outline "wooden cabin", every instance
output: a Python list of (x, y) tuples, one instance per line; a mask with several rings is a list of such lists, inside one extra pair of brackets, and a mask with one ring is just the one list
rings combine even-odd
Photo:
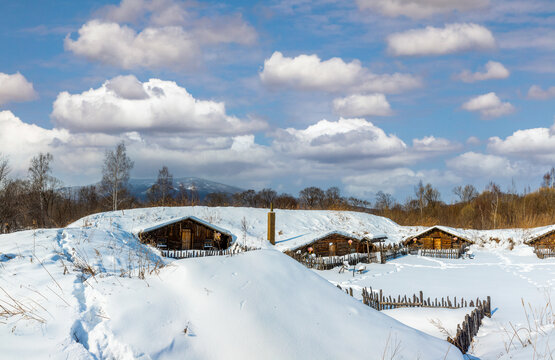
[[(364, 253), (376, 251), (371, 239), (364, 239), (362, 240), (346, 234), (338, 232), (332, 232), (315, 239), (309, 243), (292, 250), (295, 251), (301, 251), (301, 253), (309, 253), (309, 248), (312, 249), (311, 253), (319, 256), (343, 256), (352, 253)], [(349, 240), (352, 243), (349, 245)]]
[(526, 244), (530, 245), (530, 246), (534, 247), (534, 251), (538, 257), (542, 259), (546, 258), (555, 257), (555, 229), (552, 229), (542, 234), (537, 235), (530, 240), (526, 241)]
[(526, 242), (528, 245), (532, 246), (537, 249), (538, 248), (542, 248), (549, 249), (547, 248), (555, 249), (555, 229), (552, 229), (552, 230), (540, 235), (536, 236), (530, 240)]
[(151, 244), (165, 250), (221, 250), (226, 249), (231, 245), (233, 238), (231, 233), (194, 217), (186, 217), (171, 222), (158, 225), (144, 230), (139, 233), (139, 237), (142, 242)]
[(405, 239), (403, 243), (406, 246), (415, 249), (433, 249), (437, 250), (446, 249), (458, 249), (474, 243), (451, 230), (443, 227), (432, 227), (418, 234)]

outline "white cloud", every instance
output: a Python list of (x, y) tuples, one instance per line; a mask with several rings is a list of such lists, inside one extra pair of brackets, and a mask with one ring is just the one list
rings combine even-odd
[(398, 136), (386, 132), (365, 119), (349, 119), (341, 118), (337, 121), (322, 120), (304, 129), (287, 128), (276, 131), (274, 135), (273, 146), (277, 153), (281, 153), (297, 159), (305, 159), (315, 161), (322, 164), (339, 164), (343, 166), (360, 169), (376, 168), (390, 168), (408, 165), (439, 154), (451, 151), (459, 146), (441, 138), (429, 137), (413, 140), (413, 147), (408, 147)]
[(460, 12), (484, 7), (489, 4), (489, 0), (467, 0), (463, 1), (457, 0), (356, 0), (360, 9), (369, 9), (378, 11), (383, 14), (389, 16), (405, 16), (418, 19), (429, 17), (436, 14), (456, 11)]
[(23, 75), (18, 72), (14, 74), (0, 73), (0, 105), (10, 102), (20, 102), (32, 100), (38, 96), (33, 88), (33, 84), (28, 81)]
[[(221, 44), (235, 44), (250, 45), (256, 42), (257, 34), (254, 28), (243, 20), (241, 14), (229, 15), (214, 15), (205, 18), (187, 12), (186, 3), (169, 0), (124, 0), (118, 5), (109, 5), (96, 12), (98, 17), (85, 23), (79, 30), (75, 41), (68, 33), (64, 42), (65, 49), (89, 60), (103, 63), (126, 69), (139, 68), (161, 68), (165, 67), (178, 68), (193, 67), (201, 63), (204, 48)], [(128, 26), (129, 23), (140, 23), (142, 27), (135, 25), (138, 29)]]
[(189, 134), (232, 135), (243, 134), (261, 130), (266, 127), (266, 123), (257, 119), (245, 120), (226, 114), (225, 103), (196, 99), (184, 89), (174, 82), (153, 79), (141, 84), (135, 77), (115, 77), (96, 89), (91, 89), (80, 94), (60, 93), (54, 103), (51, 116), (57, 127), (66, 128), (74, 132), (92, 132), (119, 133), (133, 131), (156, 132), (176, 132)]
[(475, 97), (466, 102), (462, 106), (462, 108), (468, 111), (477, 111), (481, 113), (482, 118), (492, 118), (507, 115), (513, 113), (515, 110), (514, 106), (508, 102), (501, 102), (500, 98), (493, 92), (491, 92), (486, 94)]
[(351, 175), (343, 177), (342, 181), (345, 185), (346, 191), (357, 196), (361, 196), (365, 197), (372, 196), (379, 191), (383, 191), (389, 193), (394, 193), (400, 189), (405, 188), (411, 188), (420, 181), (431, 182), (434, 186), (461, 183), (461, 178), (450, 171), (428, 170), (415, 170), (405, 167), (375, 171), (369, 171), (362, 174)]
[(128, 75), (126, 76), (118, 76), (110, 80), (106, 84), (106, 88), (112, 91), (119, 97), (130, 100), (136, 100), (145, 99), (149, 97), (149, 96), (145, 91), (142, 83), (133, 75)]
[(298, 129), (290, 128), (277, 131), (275, 135), (273, 145), (278, 150), (296, 157), (310, 159), (325, 163), (334, 163), (359, 160), (363, 158), (368, 158), (370, 162), (377, 162), (405, 151), (406, 147), (405, 143), (394, 135), (388, 135), (381, 129), (377, 127), (370, 122), (363, 119), (346, 119), (342, 118), (335, 122), (322, 120), (304, 129)]
[(555, 86), (552, 86), (544, 90), (539, 86), (535, 85), (532, 85), (529, 90), (527, 95), (529, 99), (544, 100), (554, 98), (555, 98)]
[(135, 161), (134, 176), (153, 177), (156, 169), (165, 164), (177, 175), (195, 174), (202, 176), (220, 178), (224, 176), (235, 179), (243, 179), (247, 185), (254, 178), (268, 179), (288, 168), (289, 164), (274, 155), (273, 150), (269, 147), (257, 144), (252, 134), (235, 136), (209, 137), (196, 137), (191, 134), (186, 135), (170, 134), (150, 134), (135, 132), (113, 135), (98, 133), (73, 133), (66, 129), (46, 129), (36, 125), (25, 123), (9, 111), (0, 111), (0, 152), (8, 157), (14, 176), (25, 176), (31, 158), (41, 152), (49, 152), (54, 155), (53, 167), (55, 176), (65, 179), (70, 184), (96, 181), (100, 178), (103, 157), (106, 149), (111, 149), (122, 140), (126, 143), (129, 156)]
[(341, 98), (337, 98), (333, 100), (333, 108), (335, 112), (341, 116), (346, 117), (382, 116), (392, 115), (392, 111), (389, 103), (383, 94), (377, 94), (363, 95), (356, 94)]
[(116, 23), (109, 23), (96, 20), (91, 20), (79, 29), (77, 41), (67, 36), (64, 41), (64, 47), (78, 56), (82, 56), (92, 61), (97, 61), (126, 69), (141, 67), (162, 67), (166, 66), (177, 67), (190, 66), (196, 64), (200, 51), (199, 46), (190, 34), (185, 32), (182, 28), (178, 27), (146, 28), (139, 33), (127, 26), (121, 26)]
[(467, 144), (470, 145), (478, 145), (482, 142), (481, 141), (478, 137), (474, 136), (470, 136), (466, 141)]
[(430, 26), (423, 29), (415, 29), (390, 35), (387, 39), (389, 53), (396, 56), (433, 55), (441, 55), (465, 51), (491, 49), (495, 47), (495, 40), (492, 33), (486, 28), (480, 25), (469, 23), (457, 23), (455, 24), (448, 24), (443, 28), (438, 28)]
[(457, 74), (457, 78), (464, 82), (472, 83), (473, 82), (486, 80), (493, 79), (504, 79), (509, 77), (510, 73), (501, 63), (493, 61), (488, 61), (485, 66), (485, 72), (477, 72), (473, 73), (467, 70), (465, 70), (458, 75)]
[(518, 175), (523, 173), (523, 168), (521, 165), (513, 163), (508, 159), (501, 156), (471, 152), (466, 152), (446, 162), (447, 166), (454, 171), (466, 177), (473, 176), (490, 178), (495, 177), (509, 177)]
[(274, 52), (270, 58), (265, 60), (263, 69), (260, 73), (260, 78), (265, 85), (272, 87), (287, 87), (302, 90), (314, 90), (330, 92), (349, 92), (354, 93), (365, 92), (395, 93), (421, 86), (421, 81), (412, 75), (399, 73), (378, 75), (371, 72), (362, 66), (359, 60), (354, 60), (348, 63), (339, 58), (333, 58), (323, 61), (316, 55), (300, 55), (294, 58), (286, 57), (280, 52)]
[(552, 164), (555, 160), (555, 124), (550, 128), (535, 128), (515, 131), (513, 134), (504, 139), (497, 137), (490, 137), (487, 148), (490, 152), (502, 155), (508, 155), (526, 160), (529, 162), (547, 164)]
[(413, 139), (413, 146), (412, 148), (414, 151), (426, 153), (432, 153), (436, 152), (441, 153), (452, 151), (460, 148), (460, 145), (443, 138), (437, 138), (433, 136), (427, 136), (421, 139)]
[(145, 14), (148, 9), (149, 2), (142, 0), (122, 0), (119, 5), (108, 5), (99, 11), (107, 20), (116, 22), (120, 23), (125, 22), (129, 22), (131, 23), (136, 21)]

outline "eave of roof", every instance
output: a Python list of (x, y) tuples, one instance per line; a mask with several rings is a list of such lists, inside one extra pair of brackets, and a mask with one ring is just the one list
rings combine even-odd
[(414, 234), (408, 237), (403, 240), (403, 243), (405, 243), (428, 232), (432, 231), (435, 229), (442, 231), (459, 238), (463, 240), (471, 243), (474, 244), (474, 241), (468, 239), (467, 236), (456, 229), (439, 225), (437, 225), (428, 228), (416, 234)]
[(199, 223), (213, 230), (230, 236), (235, 239), (235, 236), (231, 232), (227, 230), (205, 221), (194, 216), (189, 215), (178, 218), (175, 218), (146, 228), (140, 229), (137, 233), (145, 233), (179, 222), (186, 220), (191, 220), (195, 222)]

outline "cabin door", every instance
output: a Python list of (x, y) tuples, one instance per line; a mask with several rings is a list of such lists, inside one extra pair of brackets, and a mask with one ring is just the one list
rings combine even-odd
[(434, 249), (439, 250), (443, 247), (440, 246), (442, 245), (441, 238), (436, 238), (432, 239), (434, 240)]
[(182, 229), (181, 232), (181, 236), (182, 248), (183, 250), (187, 250), (192, 249), (192, 233), (191, 229)]
[(332, 256), (336, 256), (336, 244), (332, 243), (329, 243), (329, 255)]

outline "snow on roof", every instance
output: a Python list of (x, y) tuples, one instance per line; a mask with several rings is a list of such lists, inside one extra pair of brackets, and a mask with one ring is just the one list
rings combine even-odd
[(549, 225), (547, 226), (532, 229), (531, 228), (527, 235), (526, 233), (523, 240), (525, 244), (528, 244), (538, 238), (548, 234), (554, 231), (555, 231), (555, 225)]
[(152, 231), (181, 221), (187, 220), (191, 220), (199, 223), (218, 232), (234, 237), (234, 235), (229, 231), (194, 216), (188, 215), (182, 217), (176, 218), (166, 221), (159, 223), (155, 225), (144, 228), (138, 230), (137, 233), (143, 233)]
[[(248, 246), (264, 248), (274, 247), (267, 240), (267, 217), (268, 209), (236, 207), (219, 207), (190, 206), (186, 207), (165, 207), (134, 209), (96, 214), (88, 216), (75, 222), (67, 227), (82, 227), (87, 225), (107, 230), (115, 228), (123, 229), (136, 234), (175, 222), (190, 217), (213, 228), (233, 235), (237, 242)], [(334, 231), (342, 232), (357, 238), (383, 239), (387, 235), (387, 243), (395, 243), (401, 241), (406, 232), (403, 228), (391, 220), (386, 218), (366, 213), (348, 211), (314, 210), (289, 210), (275, 209), (276, 217), (276, 248), (281, 251), (290, 250), (311, 242), (316, 238)]]
[(467, 241), (474, 243), (473, 237), (469, 230), (453, 228), (445, 226), (437, 225), (425, 229), (417, 233), (407, 237), (403, 242), (408, 241), (416, 237), (418, 237), (426, 233), (435, 229), (445, 232)]

